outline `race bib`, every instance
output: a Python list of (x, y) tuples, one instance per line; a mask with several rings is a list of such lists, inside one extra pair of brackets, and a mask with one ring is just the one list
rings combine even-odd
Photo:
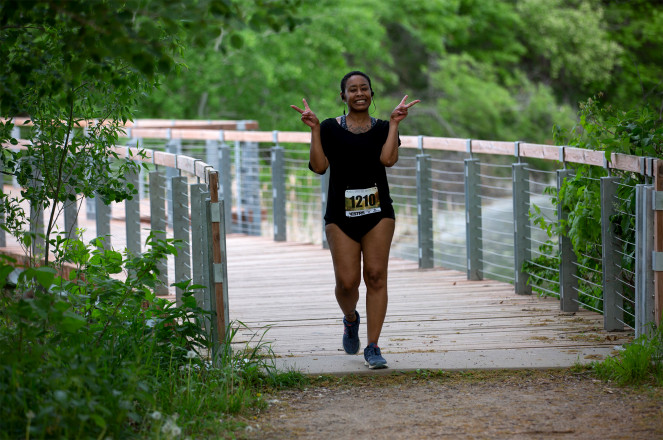
[(377, 185), (373, 187), (364, 189), (350, 189), (345, 191), (345, 212), (347, 217), (356, 217), (378, 212), (382, 211), (381, 210)]

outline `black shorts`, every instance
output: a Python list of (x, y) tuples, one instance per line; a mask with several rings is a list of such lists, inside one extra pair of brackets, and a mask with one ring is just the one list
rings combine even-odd
[(395, 213), (392, 205), (382, 207), (384, 208), (378, 213), (369, 214), (359, 217), (350, 218), (346, 217), (332, 219), (329, 216), (325, 216), (325, 224), (336, 224), (345, 234), (356, 242), (360, 243), (362, 238), (379, 223), (382, 219), (387, 218), (395, 219)]

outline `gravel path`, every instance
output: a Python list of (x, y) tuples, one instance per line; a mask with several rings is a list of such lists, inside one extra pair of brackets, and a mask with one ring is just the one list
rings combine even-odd
[(353, 376), (342, 378), (319, 378), (308, 389), (283, 392), (269, 397), (270, 407), (255, 418), (240, 436), (252, 439), (431, 439), (435, 438), (472, 439), (663, 439), (663, 389), (646, 387), (621, 388), (593, 378), (589, 372), (571, 372), (567, 370), (541, 371), (498, 371), (488, 372), (397, 374), (386, 376)]

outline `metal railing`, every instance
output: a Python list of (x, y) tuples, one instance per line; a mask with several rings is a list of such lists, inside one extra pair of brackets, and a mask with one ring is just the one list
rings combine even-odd
[[(513, 283), (516, 293), (558, 296), (561, 310), (571, 312), (583, 307), (603, 313), (605, 330), (617, 330), (632, 326), (638, 334), (646, 332), (655, 319), (654, 277), (662, 264), (659, 250), (654, 252), (654, 213), (661, 209), (661, 199), (653, 189), (653, 179), (660, 162), (654, 159), (614, 154), (606, 161), (604, 152), (536, 144), (411, 136), (403, 136), (399, 162), (387, 171), (397, 219), (392, 255), (419, 262), (421, 268), (444, 267), (465, 271), (469, 280), (490, 278)], [(142, 128), (138, 125), (127, 130), (127, 135), (141, 146), (149, 146), (206, 160), (220, 171), (219, 195), (225, 202), (226, 231), (260, 235), (270, 234), (277, 240), (306, 241), (326, 245), (322, 224), (328, 175), (318, 176), (308, 170), (308, 147), (311, 133), (204, 129)], [(602, 231), (601, 247), (591, 254), (576, 255), (567, 236), (557, 236), (555, 229), (545, 231), (534, 219), (538, 214), (553, 224), (565, 220), (569, 213), (550, 202), (559, 192), (562, 182), (575, 172), (566, 165), (572, 163), (585, 164), (605, 170), (605, 175), (595, 182), (601, 193), (601, 216), (592, 220)], [(642, 182), (635, 185), (636, 198), (627, 212), (615, 212), (620, 185), (632, 185), (609, 175), (611, 170), (620, 170)], [(635, 243), (625, 241), (615, 228), (616, 215), (633, 225)]]

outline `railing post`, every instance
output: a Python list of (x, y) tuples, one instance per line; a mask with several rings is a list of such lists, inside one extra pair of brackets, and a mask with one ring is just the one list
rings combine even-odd
[(418, 226), (419, 268), (430, 268), (434, 267), (434, 256), (432, 214), (431, 166), (431, 159), (429, 155), (425, 154), (419, 154), (416, 156), (417, 162), (417, 197), (418, 219)]
[[(77, 203), (76, 199), (72, 201), (68, 200), (63, 201), (64, 221), (64, 228), (65, 235), (67, 239), (71, 239), (75, 235), (75, 231), (77, 227), (77, 220), (78, 214)], [(75, 196), (74, 190), (71, 186), (67, 184), (66, 187), (68, 194), (72, 194)]]
[[(174, 259), (174, 270), (175, 282), (180, 282), (192, 278), (191, 273), (191, 255), (189, 217), (189, 204), (188, 185), (186, 177), (172, 177), (173, 234), (173, 238), (181, 241), (178, 251)], [(176, 304), (181, 305), (182, 288), (176, 287)]]
[(529, 228), (529, 206), (530, 202), (529, 191), (529, 174), (526, 163), (515, 163), (512, 165), (513, 187), (514, 252), (514, 283), (515, 293), (520, 294), (532, 294), (531, 286), (527, 282), (528, 275), (523, 269), (523, 264), (531, 258), (531, 234)]
[[(179, 176), (181, 172), (176, 168), (166, 167), (166, 192), (167, 214), (166, 218), (168, 227), (173, 227), (173, 218), (174, 214), (172, 179)], [(181, 139), (174, 139), (170, 138), (170, 129), (169, 131), (169, 138), (166, 144), (166, 152), (177, 155), (181, 154)]]
[(322, 222), (321, 220), (322, 234), (322, 247), (325, 249), (329, 249), (329, 245), (326, 234), (324, 217), (326, 212), (329, 183), (330, 170), (328, 169), (324, 174), (320, 176), (321, 190), (321, 214)]
[[(652, 327), (655, 323), (655, 311), (654, 302), (655, 298), (654, 287), (654, 278), (652, 269), (652, 260), (654, 229), (654, 211), (656, 207), (653, 195), (653, 186), (640, 184), (636, 188), (636, 221), (635, 258), (636, 262), (635, 273), (635, 331), (636, 337), (644, 334), (650, 336), (654, 333)], [(660, 203), (663, 210), (663, 198)]]
[[(33, 258), (37, 256), (39, 251), (43, 251), (45, 244), (45, 229), (43, 213), (43, 204), (38, 204), (35, 206), (32, 202), (30, 205), (30, 230), (33, 234), (31, 246), (31, 250)], [(42, 183), (33, 178), (32, 185), (41, 187)]]
[[(140, 207), (141, 193), (138, 191), (132, 198), (124, 200), (125, 208), (125, 220), (126, 242), (127, 248), (131, 254), (136, 256), (141, 254), (142, 244), (140, 222)], [(127, 184), (132, 184), (135, 189), (139, 190), (140, 185), (139, 179), (141, 175), (139, 171), (134, 170), (127, 173), (125, 176)], [(130, 140), (129, 145), (132, 144)]]
[[(575, 276), (576, 272), (576, 264), (577, 258), (574, 252), (570, 238), (563, 233), (558, 235), (558, 247), (560, 255), (559, 278), (560, 309), (565, 312), (574, 312), (579, 310), (577, 289), (578, 283)], [(568, 210), (564, 209), (562, 201), (560, 199), (560, 193), (564, 180), (573, 176), (572, 171), (567, 169), (557, 170), (557, 197), (558, 203), (557, 208), (558, 224), (567, 219), (568, 215)]]
[(619, 178), (615, 177), (601, 177), (601, 215), (602, 261), (603, 299), (604, 327), (605, 331), (623, 330), (624, 324), (623, 299), (619, 292), (618, 274), (616, 256), (617, 246), (615, 242), (615, 228), (611, 218), (616, 214), (615, 199)]
[[(286, 225), (286, 210), (285, 187), (285, 172), (284, 149), (277, 144), (272, 149), (272, 179), (273, 201), (273, 215), (274, 241), (286, 241), (287, 236)], [(277, 142), (275, 133), (275, 142)]]
[(218, 168), (220, 172), (220, 191), (224, 205), (225, 229), (227, 233), (231, 232), (232, 224), (232, 186), (231, 163), (231, 148), (224, 142), (222, 129), (219, 134), (219, 139), (221, 144), (218, 161)]
[(651, 162), (653, 166), (652, 172), (654, 180), (654, 193), (653, 197), (657, 200), (654, 216), (654, 248), (651, 258), (656, 261), (652, 265), (655, 287), (655, 320), (656, 326), (660, 328), (662, 324), (663, 306), (663, 211), (659, 201), (663, 192), (663, 160), (657, 159)]
[(481, 216), (481, 201), (479, 195), (479, 185), (480, 181), (479, 170), (479, 159), (470, 158), (464, 160), (465, 170), (465, 198), (466, 220), (466, 240), (467, 262), (467, 276), (468, 280), (483, 280), (482, 247)]
[[(166, 239), (165, 198), (165, 180), (158, 170), (149, 173), (150, 208), (151, 220), (151, 228), (155, 239)], [(168, 285), (167, 264), (164, 260), (157, 263), (157, 268), (159, 272), (158, 278), (162, 283), (156, 287), (156, 294), (163, 296), (168, 295)]]
[(229, 323), (228, 292), (226, 262), (227, 264), (225, 229), (223, 214), (223, 202), (218, 199), (218, 171), (208, 172), (208, 177), (210, 196), (210, 201), (207, 205), (208, 219), (208, 245), (210, 259), (208, 266), (210, 270), (209, 280), (211, 281), (209, 290), (210, 300), (210, 309), (216, 318), (213, 322), (216, 326), (217, 339), (218, 343), (225, 341), (226, 329)]
[(111, 209), (110, 205), (106, 205), (103, 201), (100, 194), (96, 193), (94, 198), (95, 204), (96, 236), (103, 240), (103, 249), (109, 250), (111, 247), (111, 238), (110, 223)]
[[(208, 304), (209, 294), (209, 263), (211, 260), (207, 243), (208, 226), (205, 201), (209, 195), (207, 185), (203, 184), (194, 184), (190, 186), (191, 212), (191, 245), (192, 277), (193, 283), (204, 286), (204, 288), (196, 290), (194, 294), (198, 306), (205, 310), (209, 310)], [(209, 335), (210, 328), (207, 319), (202, 323)]]

